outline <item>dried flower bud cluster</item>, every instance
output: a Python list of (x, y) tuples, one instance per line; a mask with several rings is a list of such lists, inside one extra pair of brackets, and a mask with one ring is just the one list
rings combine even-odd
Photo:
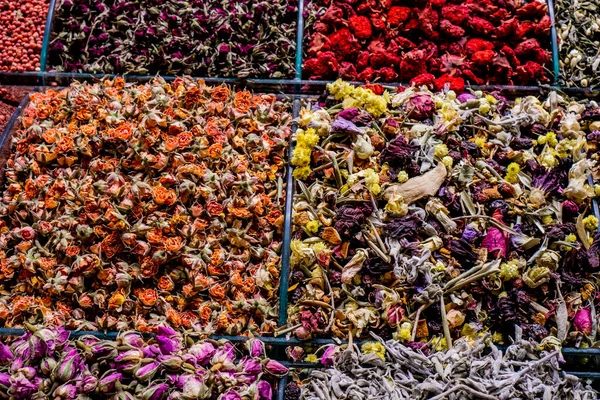
[(564, 361), (559, 351), (547, 346), (541, 346), (525, 341), (517, 341), (503, 353), (494, 346), (486, 353), (484, 341), (480, 339), (471, 345), (463, 341), (452, 350), (430, 353), (426, 347), (405, 346), (397, 341), (365, 343), (360, 350), (356, 347), (337, 352), (329, 369), (313, 371), (303, 385), (301, 399), (306, 400), (361, 398), (380, 398), (425, 400), (462, 399), (530, 399), (597, 400), (598, 393), (576, 377), (561, 371), (560, 364)]
[(545, 100), (529, 96), (510, 101), (497, 93), (474, 92), (457, 95), (452, 91), (433, 93), (424, 87), (400, 88), (392, 94), (375, 84), (357, 88), (340, 80), (327, 86), (332, 98), (322, 103), (308, 104), (301, 112), (292, 161), (297, 182), (294, 201), (288, 330), (301, 339), (323, 336), (363, 338), (370, 331), (405, 342), (432, 341), (435, 348), (445, 348), (461, 337), (473, 340), (489, 332), (496, 343), (506, 343), (521, 326), (524, 338), (540, 341), (551, 334), (572, 345), (586, 347), (595, 344), (600, 303), (594, 277), (600, 269), (600, 235), (591, 203), (600, 188), (589, 184), (588, 175), (596, 169), (600, 109), (594, 101), (575, 101), (553, 93)]
[(439, 90), (448, 82), (455, 91), (467, 82), (473, 84), (522, 84), (548, 83), (551, 54), (549, 50), (551, 21), (545, 0), (500, 2), (476, 0), (463, 0), (448, 2), (443, 0), (401, 1), (380, 1), (366, 0), (342, 2), (323, 0), (311, 0), (305, 5), (306, 27), (304, 46), (305, 58), (303, 70), (305, 79), (332, 79), (339, 78), (356, 81), (412, 82)]
[(5, 327), (17, 327), (26, 322), (64, 325), (69, 328), (152, 331), (165, 322), (176, 328), (182, 327), (209, 334), (269, 334), (276, 324), (283, 216), (286, 147), (291, 125), (290, 105), (272, 95), (252, 94), (185, 78), (168, 83), (158, 77), (145, 84), (127, 84), (120, 78), (89, 84), (73, 83), (70, 88), (33, 93), (14, 134), (12, 153), (3, 174), (4, 182), (0, 204), (0, 286), (4, 294), (0, 300), (0, 323)]
[(94, 0), (58, 0), (49, 50), (49, 70), (70, 72), (150, 74), (177, 75), (186, 74), (209, 77), (234, 77), (293, 78), (295, 71), (296, 23), (298, 11), (297, 0), (246, 0), (226, 1), (192, 0), (187, 1), (169, 0), (98, 1)]
[(46, 398), (59, 399), (92, 399), (153, 400), (170, 399), (271, 400), (275, 397), (273, 388), (278, 378), (287, 373), (287, 368), (278, 362), (266, 357), (264, 344), (252, 339), (243, 346), (235, 347), (227, 341), (199, 341), (187, 340), (170, 328), (159, 327), (157, 336), (151, 339), (144, 339), (140, 334), (129, 331), (120, 334), (115, 341), (99, 339), (93, 336), (84, 336), (71, 340), (67, 331), (60, 327), (35, 328), (31, 326), (25, 335), (10, 342), (0, 342), (0, 396), (17, 400), (25, 400)]

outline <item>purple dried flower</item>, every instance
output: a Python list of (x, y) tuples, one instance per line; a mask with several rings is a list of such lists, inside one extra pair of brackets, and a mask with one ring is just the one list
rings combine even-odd
[(588, 335), (591, 333), (593, 325), (592, 321), (592, 317), (590, 309), (586, 308), (582, 308), (574, 315), (573, 323), (576, 329), (586, 335)]
[(259, 381), (257, 384), (258, 400), (272, 400), (272, 389), (271, 384), (265, 381)]
[(188, 354), (193, 355), (195, 358), (197, 363), (201, 365), (206, 365), (216, 353), (217, 350), (212, 343), (208, 342), (201, 343), (195, 344), (188, 349)]
[(0, 363), (4, 363), (14, 359), (14, 355), (11, 351), (10, 346), (0, 343)]
[(156, 339), (158, 343), (158, 347), (163, 355), (172, 354), (180, 349), (180, 344), (178, 339), (174, 339), (164, 336), (157, 336)]
[(55, 389), (53, 393), (54, 396), (65, 399), (75, 399), (77, 395), (78, 391), (77, 387), (75, 385), (71, 384), (64, 384)]
[(98, 390), (102, 393), (113, 393), (115, 390), (117, 382), (120, 382), (124, 376), (118, 372), (112, 372), (108, 371), (100, 380), (98, 386)]
[(418, 94), (411, 97), (408, 102), (405, 106), (405, 109), (409, 117), (414, 119), (421, 120), (427, 119), (432, 117), (436, 109), (435, 104), (433, 100), (429, 95), (425, 94)]
[(98, 385), (98, 381), (99, 382), (97, 377), (93, 375), (86, 375), (82, 378), (81, 383), (81, 388), (82, 392), (87, 393), (94, 391)]
[(149, 387), (143, 392), (141, 396), (142, 400), (161, 400), (169, 389), (169, 385), (166, 383), (159, 384), (154, 384)]
[(134, 374), (134, 376), (142, 382), (150, 380), (156, 373), (158, 371), (161, 364), (158, 362), (150, 362), (150, 363), (137, 369)]
[(343, 110), (337, 114), (337, 118), (342, 118), (346, 120), (351, 121), (360, 114), (360, 110), (357, 108), (348, 108), (344, 110)]
[(336, 345), (332, 345), (328, 347), (327, 347), (323, 353), (321, 357), (321, 363), (327, 366), (333, 366), (335, 361), (335, 357), (339, 354), (339, 347), (335, 346)]
[(260, 357), (264, 355), (264, 344), (260, 341), (254, 338), (250, 338), (247, 342), (246, 340), (245, 346), (248, 352), (251, 357)]
[(231, 389), (221, 397), (221, 400), (242, 400), (242, 398), (236, 390)]
[(331, 126), (331, 131), (334, 133), (349, 133), (360, 134), (364, 131), (354, 124), (354, 123), (343, 118), (336, 118), (333, 122)]
[(71, 350), (64, 356), (58, 364), (54, 371), (54, 375), (57, 380), (64, 382), (66, 382), (74, 378), (80, 370), (81, 366), (81, 358), (77, 350)]

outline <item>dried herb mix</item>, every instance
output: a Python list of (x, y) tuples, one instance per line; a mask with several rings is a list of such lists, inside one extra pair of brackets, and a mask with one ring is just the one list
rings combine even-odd
[(560, 62), (559, 84), (571, 87), (597, 87), (600, 82), (599, 74), (600, 68), (600, 22), (598, 15), (600, 4), (597, 0), (583, 1), (578, 0), (574, 1), (554, 0)]
[(600, 188), (588, 185), (587, 176), (595, 167), (600, 123), (597, 103), (590, 101), (576, 102), (553, 93), (545, 100), (530, 96), (510, 101), (496, 93), (469, 92), (458, 95), (452, 91), (433, 93), (425, 88), (399, 88), (398, 93), (389, 93), (378, 85), (355, 87), (339, 80), (327, 87), (335, 99), (308, 104), (301, 112), (292, 160), (297, 186), (293, 207), (293, 232), (290, 281), (289, 326), (284, 330), (302, 339), (321, 336), (364, 337), (369, 331), (405, 342), (431, 341), (434, 348), (445, 348), (461, 337), (473, 340), (489, 332), (496, 343), (506, 343), (520, 325), (525, 338), (539, 341), (552, 334), (571, 345), (590, 346), (596, 342), (598, 301), (596, 273), (600, 268), (598, 221), (589, 204)]
[(551, 22), (545, 1), (512, 1), (500, 2), (473, 0), (447, 2), (443, 0), (419, 1), (375, 1), (371, 0), (347, 1), (313, 0), (305, 4), (305, 28), (303, 73), (305, 79), (342, 79), (356, 81), (410, 82), (420, 86), (426, 84), (439, 90), (449, 81), (455, 90), (466, 82), (473, 84), (523, 84), (550, 83), (550, 33)]
[(49, 69), (58, 71), (96, 73), (190, 75), (212, 77), (238, 77), (293, 78), (295, 61), (297, 0), (266, 0), (260, 1), (238, 0), (197, 0), (183, 1), (167, 0), (135, 1), (113, 0), (100, 2), (92, 0), (58, 0), (52, 38), (49, 50)]
[(462, 341), (454, 349), (429, 354), (428, 349), (405, 346), (397, 341), (382, 341), (364, 344), (360, 350), (357, 346), (342, 351), (335, 348), (328, 348), (326, 352), (333, 353), (324, 360), (332, 365), (329, 369), (313, 371), (302, 386), (301, 400), (368, 399), (429, 399), (433, 400), (484, 399), (490, 400), (513, 399), (567, 399), (590, 400), (597, 399), (598, 393), (576, 377), (561, 371), (560, 364), (563, 360), (559, 350), (521, 340), (510, 346), (504, 354), (492, 345), (491, 352), (486, 354), (484, 341), (480, 339), (472, 345)]
[(290, 104), (271, 95), (253, 94), (186, 78), (167, 83), (159, 77), (145, 84), (126, 83), (120, 78), (90, 84), (74, 83), (67, 89), (33, 93), (15, 133), (11, 156), (5, 169), (0, 208), (0, 322), (4, 327), (18, 327), (28, 322), (64, 325), (70, 329), (155, 331), (161, 323), (206, 334), (269, 334), (276, 325), (285, 188), (283, 184), (287, 141), (291, 125)]

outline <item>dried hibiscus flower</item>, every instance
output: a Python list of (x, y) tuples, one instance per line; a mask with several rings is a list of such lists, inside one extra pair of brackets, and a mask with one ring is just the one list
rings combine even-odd
[(452, 90), (461, 91), (465, 84), (519, 84), (548, 83), (550, 79), (547, 70), (550, 63), (550, 20), (545, 2), (536, 0), (530, 3), (508, 3), (494, 4), (490, 2), (460, 1), (449, 4), (444, 1), (421, 1), (411, 7), (396, 5), (392, 2), (357, 1), (342, 3), (320, 0), (311, 0), (305, 6), (306, 24), (303, 74), (307, 79), (334, 79), (338, 77), (346, 80), (411, 82), (418, 86), (435, 84), (436, 90), (442, 90), (445, 84), (449, 84)]

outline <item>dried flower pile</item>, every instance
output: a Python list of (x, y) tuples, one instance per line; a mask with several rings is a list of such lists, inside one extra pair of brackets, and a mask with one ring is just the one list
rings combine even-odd
[(0, 205), (0, 288), (4, 294), (0, 300), (0, 321), (5, 328), (43, 321), (72, 328), (152, 331), (166, 320), (174, 328), (183, 327), (207, 333), (220, 332), (230, 334), (268, 333), (276, 326), (278, 286), (285, 189), (283, 185), (287, 142), (291, 121), (289, 104), (271, 95), (252, 94), (185, 78), (168, 83), (159, 77), (141, 86), (118, 78), (90, 84), (73, 83), (68, 89), (33, 94), (14, 138), (13, 150), (4, 174), (5, 182)]
[(336, 100), (310, 105), (301, 112), (292, 162), (297, 185), (294, 202), (288, 331), (303, 339), (322, 335), (338, 337), (364, 337), (370, 329), (383, 336), (409, 342), (430, 340), (441, 349), (462, 336), (473, 340), (489, 331), (496, 342), (505, 343), (520, 325), (525, 338), (539, 341), (551, 334), (576, 346), (590, 346), (596, 341), (599, 304), (596, 275), (600, 268), (600, 238), (597, 218), (592, 214), (591, 199), (600, 191), (587, 183), (588, 173), (595, 167), (600, 129), (600, 109), (594, 101), (575, 102), (552, 93), (545, 102), (531, 95), (511, 102), (498, 94), (442, 92), (435, 94), (424, 88), (402, 88), (392, 95), (376, 84), (357, 88), (339, 80), (327, 87)]
[(227, 341), (211, 341), (195, 342), (189, 338), (185, 339), (170, 328), (159, 327), (157, 337), (147, 340), (132, 331), (120, 334), (115, 341), (101, 340), (92, 336), (83, 336), (77, 339), (69, 339), (69, 333), (58, 326), (38, 329), (31, 327), (31, 331), (9, 343), (0, 343), (0, 397), (20, 400), (48, 398), (57, 399), (120, 399), (124, 400), (145, 399), (149, 400), (202, 399), (241, 400), (273, 400), (273, 387), (278, 377), (285, 375), (288, 369), (283, 365), (266, 357), (264, 345), (255, 339), (237, 348)]
[(306, 5), (306, 17), (304, 77), (308, 79), (330, 79), (340, 77), (347, 80), (415, 82), (419, 86), (425, 84), (440, 90), (447, 81), (459, 87), (466, 82), (473, 84), (528, 84), (549, 82), (547, 67), (552, 59), (549, 51), (551, 23), (545, 1), (531, 1), (498, 2), (473, 0), (447, 2), (441, 1), (398, 2), (365, 0), (348, 2), (325, 0), (313, 0)]
[(40, 56), (49, 2), (48, 0), (5, 0), (0, 3), (0, 71), (11, 72), (39, 71), (40, 63)]
[(560, 364), (563, 360), (559, 350), (536, 345), (526, 341), (520, 341), (510, 346), (504, 354), (493, 345), (489, 354), (482, 339), (471, 345), (463, 341), (453, 349), (431, 354), (425, 349), (407, 347), (396, 341), (366, 343), (360, 351), (357, 346), (345, 350), (329, 356), (324, 360), (330, 369), (314, 370), (303, 386), (301, 399), (308, 400), (363, 398), (382, 399), (425, 399), (436, 400), (481, 399), (492, 400), (515, 399), (539, 399), (590, 400), (597, 399), (598, 393), (574, 376), (561, 371)]
[(99, 2), (94, 0), (58, 0), (50, 47), (49, 69), (70, 72), (149, 74), (177, 75), (188, 74), (197, 76), (289, 78), (294, 76), (296, 36), (297, 0), (192, 0), (184, 2), (177, 0), (112, 0)]
[(559, 83), (566, 86), (585, 87), (595, 87), (600, 86), (600, 53), (597, 49), (600, 45), (600, 19), (598, 12), (600, 1), (596, 0), (582, 1), (554, 0), (555, 7), (560, 63)]

